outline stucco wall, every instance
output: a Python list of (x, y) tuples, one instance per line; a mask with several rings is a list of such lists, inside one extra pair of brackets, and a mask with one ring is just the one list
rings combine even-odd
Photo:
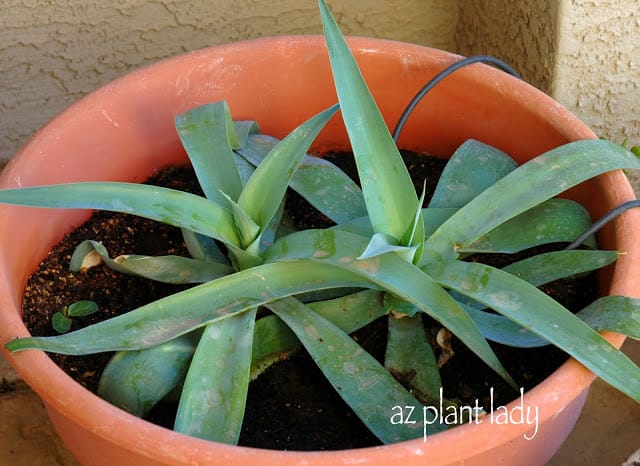
[[(0, 163), (10, 158), (21, 144), (40, 126), (79, 97), (128, 71), (168, 56), (214, 44), (275, 34), (320, 33), (320, 24), (315, 0), (118, 0), (111, 2), (92, 0), (3, 0), (0, 22)], [(348, 34), (390, 38), (434, 46), (468, 55), (482, 53), (498, 56), (514, 66), (528, 82), (550, 94), (577, 114), (600, 135), (620, 142), (627, 137), (632, 144), (640, 144), (640, 118), (636, 109), (640, 107), (640, 15), (636, 0), (534, 0), (528, 1), (488, 0), (327, 0), (344, 30)]]
[[(455, 49), (463, 55), (482, 54), (494, 55), (508, 62), (521, 73), (524, 79), (549, 94), (578, 116), (600, 136), (621, 143), (627, 138), (630, 145), (640, 145), (640, 8), (637, 0), (534, 0), (530, 1), (488, 0), (461, 0)], [(640, 174), (630, 170), (629, 176), (640, 194)]]
[(509, 64), (521, 74), (523, 79), (546, 92), (551, 89), (556, 51), (557, 27), (557, 11), (562, 0), (541, 0), (523, 1), (501, 0), (463, 0), (460, 4), (460, 14), (456, 37), (456, 49), (463, 55), (487, 54), (498, 57)]
[[(3, 0), (0, 20), (0, 161), (9, 159), (23, 142), (40, 126), (82, 95), (135, 68), (181, 52), (221, 43), (270, 35), (316, 33), (322, 31), (315, 0), (114, 0)], [(345, 33), (381, 37), (419, 43), (452, 50), (458, 11), (456, 0), (327, 0)]]
[(600, 136), (621, 142), (627, 137), (632, 144), (640, 144), (640, 9), (637, 1), (611, 0), (588, 1), (582, 0), (564, 1), (558, 15), (563, 34), (560, 35), (552, 91), (555, 98), (570, 108)]

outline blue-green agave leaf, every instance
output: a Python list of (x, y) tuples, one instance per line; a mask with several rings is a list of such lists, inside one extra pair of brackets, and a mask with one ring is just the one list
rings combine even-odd
[(233, 272), (233, 270), (229, 265), (172, 255), (166, 256), (121, 255), (112, 260), (105, 247), (99, 242), (91, 240), (85, 240), (76, 247), (70, 262), (70, 270), (76, 272), (91, 266), (95, 263), (93, 259), (88, 260), (90, 266), (86, 267), (87, 258), (91, 258), (93, 254), (97, 254), (108, 267), (119, 272), (138, 276), (165, 283), (178, 284), (201, 283), (215, 279)]
[[(557, 280), (596, 270), (612, 263), (617, 259), (618, 253), (614, 251), (568, 250), (570, 251), (556, 251), (537, 255), (506, 266), (502, 270), (530, 283), (536, 287)], [(487, 339), (512, 346), (523, 347), (535, 347), (549, 344), (547, 340), (543, 339), (503, 316), (482, 311), (486, 307), (482, 304), (471, 300), (453, 291), (451, 293), (479, 327), (482, 333)]]
[(561, 250), (536, 255), (513, 263), (503, 268), (502, 270), (530, 283), (535, 286), (539, 286), (555, 280), (561, 279), (596, 270), (611, 264), (617, 260), (619, 253), (615, 251), (591, 250)]
[[(522, 213), (501, 225), (476, 241), (458, 250), (459, 253), (473, 253), (477, 252), (498, 253), (516, 253), (526, 249), (544, 244), (563, 242), (569, 243), (573, 241), (591, 226), (591, 218), (589, 213), (581, 204), (565, 199), (551, 199)], [(590, 244), (595, 247), (595, 241)]]
[(397, 239), (388, 235), (381, 233), (376, 233), (371, 238), (364, 250), (357, 259), (360, 260), (369, 259), (386, 253), (393, 252), (404, 258), (406, 260), (411, 261), (418, 246), (410, 247), (399, 245)]
[(249, 383), (254, 325), (257, 311), (255, 309), (206, 325), (190, 364), (181, 394), (174, 426), (174, 430), (191, 436), (233, 445), (237, 444), (239, 438), (243, 420)]
[[(290, 182), (290, 187), (304, 198), (320, 212), (338, 224), (360, 217), (366, 217), (367, 213), (361, 189), (354, 181), (334, 164), (322, 158), (306, 155), (303, 159)], [(250, 137), (245, 148), (235, 151), (255, 166), (259, 165), (269, 151), (278, 143), (278, 139), (265, 135), (255, 135)]]
[(224, 199), (220, 196), (222, 191), (234, 200), (238, 200), (242, 187), (241, 180), (233, 156), (232, 149), (239, 146), (238, 138), (235, 132), (229, 108), (226, 102), (219, 101), (194, 108), (175, 117), (175, 123), (178, 134), (194, 169), (199, 182), (207, 198), (215, 201), (219, 204), (224, 205)]
[(238, 244), (239, 240), (236, 233), (231, 211), (214, 202), (199, 196), (176, 190), (143, 184), (112, 182), (83, 182), (76, 183), (14, 189), (0, 190), (0, 203), (47, 208), (92, 209), (130, 214), (162, 222), (174, 226), (187, 229), (219, 240), (226, 244)]
[(233, 214), (234, 221), (238, 235), (240, 238), (240, 247), (247, 252), (257, 255), (255, 251), (248, 250), (249, 246), (257, 239), (260, 233), (261, 229), (260, 225), (256, 224), (249, 214), (236, 202), (224, 193), (222, 193), (228, 204)]
[(190, 255), (195, 259), (206, 261), (216, 262), (220, 264), (228, 264), (229, 262), (227, 258), (216, 243), (214, 239), (194, 232), (186, 229), (181, 230), (185, 244)]
[[(269, 303), (268, 307), (292, 329), (327, 378), (336, 390), (368, 428), (375, 435), (384, 443), (392, 443), (416, 438), (423, 435), (423, 423), (408, 424), (404, 423), (395, 425), (391, 422), (394, 406), (411, 406), (421, 410), (421, 403), (395, 380), (388, 371), (343, 331), (298, 301), (290, 298)], [(442, 424), (434, 424), (429, 434), (444, 429)]]
[(297, 128), (275, 146), (256, 169), (244, 187), (237, 203), (261, 229), (265, 229), (269, 224), (282, 203), (290, 181), (311, 144), (321, 130), (338, 109), (338, 105), (334, 105), (311, 118)]
[(493, 147), (472, 139), (462, 144), (454, 153), (443, 170), (429, 205), (433, 208), (459, 208), (464, 206), (483, 191), (517, 167), (516, 162), (503, 152)]
[(201, 331), (196, 331), (181, 336), (156, 346), (142, 350), (134, 351), (120, 351), (113, 356), (103, 371), (98, 385), (97, 394), (114, 405), (140, 417), (148, 413), (155, 404), (162, 399), (183, 381), (197, 344)]
[(434, 278), (443, 285), (473, 299), (496, 311), (547, 340), (573, 357), (599, 377), (640, 403), (640, 369), (625, 355), (610, 344), (597, 332), (553, 299), (529, 283), (501, 270), (493, 268), (484, 264), (458, 261), (449, 261), (437, 269)]
[[(386, 314), (386, 310), (382, 303), (382, 293), (375, 290), (366, 290), (335, 299), (313, 302), (305, 304), (312, 310), (331, 322), (346, 333), (352, 333), (378, 318)], [(254, 338), (251, 378), (255, 378), (274, 362), (285, 358), (300, 346), (300, 342), (292, 331), (277, 316), (267, 316), (260, 319), (256, 322)]]
[(245, 147), (250, 136), (254, 135), (259, 133), (259, 125), (254, 121), (233, 121), (233, 125), (234, 129), (237, 139), (237, 144), (234, 148), (234, 150), (240, 149)]
[(600, 298), (592, 303), (584, 309), (577, 313), (578, 316), (596, 330), (600, 330), (616, 332), (630, 337), (636, 339), (640, 339), (640, 299), (621, 296), (606, 296)]
[(426, 404), (438, 404), (442, 383), (436, 358), (432, 348), (426, 337), (421, 315), (418, 314), (412, 317), (407, 316), (400, 318), (390, 315), (388, 319), (388, 334), (385, 358), (385, 368), (406, 386), (410, 388), (413, 394), (422, 402)]
[(363, 260), (356, 259), (366, 245), (367, 239), (353, 234), (337, 230), (305, 230), (287, 236), (279, 240), (262, 254), (266, 261), (297, 261), (308, 258), (317, 263), (328, 263), (368, 279), (379, 287), (414, 305), (435, 319), (457, 336), (475, 353), (494, 370), (515, 387), (516, 385), (503, 367), (474, 323), (451, 296), (427, 274), (395, 254), (386, 254)]
[[(619, 333), (640, 340), (640, 300), (621, 296), (607, 296), (598, 299), (575, 315), (596, 331), (610, 331)], [(524, 328), (513, 321), (501, 315), (486, 312), (465, 304), (461, 304), (471, 317), (477, 324), (486, 338), (495, 342), (515, 347), (532, 348), (548, 345), (549, 341)]]
[(67, 334), (51, 337), (33, 337), (19, 338), (6, 343), (5, 347), (11, 351), (37, 349), (64, 354), (89, 354), (108, 351), (140, 349), (157, 345), (210, 323), (248, 310), (275, 299), (321, 289), (347, 287), (377, 288), (368, 279), (328, 264), (319, 264), (309, 261), (298, 261), (267, 264), (240, 271), (172, 295), (141, 307), (122, 315)]
[(496, 182), (467, 204), (445, 222), (438, 229), (427, 241), (425, 247), (432, 254), (453, 258), (458, 250), (468, 247), (480, 238), (508, 220), (590, 178), (612, 170), (640, 168), (640, 160), (630, 152), (618, 145), (607, 141), (594, 139), (574, 142), (553, 149), (522, 165)]
[[(382, 116), (363, 78), (356, 62), (344, 38), (324, 1), (320, 0), (319, 5), (334, 80), (343, 117), (354, 154), (365, 201), (374, 232), (388, 235), (395, 238), (400, 242), (406, 240), (413, 223), (418, 204), (418, 199), (407, 169)], [(416, 240), (422, 242), (423, 238), (419, 236)], [(417, 244), (401, 244), (405, 246), (413, 246)]]

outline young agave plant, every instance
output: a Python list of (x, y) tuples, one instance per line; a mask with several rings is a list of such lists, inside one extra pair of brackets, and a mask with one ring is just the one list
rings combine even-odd
[[(339, 103), (359, 172), (361, 189), (331, 163), (304, 155), (314, 138), (338, 109), (336, 105), (314, 116), (281, 141), (258, 133), (252, 122), (232, 122), (226, 103), (220, 102), (193, 109), (175, 119), (177, 129), (206, 197), (144, 185), (117, 183), (83, 183), (1, 191), (0, 202), (39, 207), (104, 209), (147, 217), (182, 228), (191, 257), (120, 256), (113, 259), (99, 242), (89, 241), (80, 244), (70, 266), (76, 270), (97, 256), (113, 269), (171, 283), (193, 283), (197, 286), (86, 328), (58, 336), (21, 338), (5, 344), (10, 351), (33, 349), (70, 354), (117, 351), (100, 379), (99, 395), (140, 416), (177, 387), (181, 391), (175, 430), (194, 436), (232, 444), (238, 441), (249, 381), (284, 354), (303, 346), (352, 409), (382, 442), (389, 443), (423, 436), (423, 425), (391, 424), (392, 407), (424, 405), (438, 399), (441, 382), (433, 350), (426, 339), (421, 314), (428, 314), (467, 345), (489, 367), (516, 388), (516, 384), (491, 349), (488, 340), (520, 347), (556, 345), (615, 387), (640, 403), (640, 369), (595, 330), (610, 330), (640, 338), (640, 301), (618, 296), (600, 298), (576, 316), (535, 287), (550, 281), (593, 270), (616, 261), (616, 251), (575, 250), (546, 253), (499, 269), (464, 259), (474, 253), (513, 253), (541, 244), (574, 241), (590, 224), (588, 213), (575, 202), (553, 198), (563, 191), (601, 173), (622, 168), (640, 168), (638, 158), (620, 146), (601, 140), (580, 141), (556, 148), (519, 167), (506, 154), (477, 141), (467, 141), (451, 156), (427, 209), (415, 191), (396, 146), (342, 36), (323, 0), (319, 2)], [(282, 202), (289, 186), (337, 224), (332, 228), (292, 231)], [(377, 318), (387, 316), (389, 331), (384, 366), (366, 352), (348, 334)], [(412, 374), (402, 386), (391, 374)], [(272, 314), (256, 319), (259, 306), (270, 310)], [(433, 424), (430, 433), (446, 428)]]

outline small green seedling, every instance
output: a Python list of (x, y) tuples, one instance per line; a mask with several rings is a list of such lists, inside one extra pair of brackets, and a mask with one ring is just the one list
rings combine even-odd
[(84, 300), (75, 302), (68, 306), (64, 306), (61, 311), (55, 313), (52, 317), (52, 325), (55, 331), (61, 334), (68, 332), (70, 330), (72, 323), (74, 317), (80, 317), (90, 315), (96, 313), (98, 310), (98, 306), (95, 302), (87, 300)]

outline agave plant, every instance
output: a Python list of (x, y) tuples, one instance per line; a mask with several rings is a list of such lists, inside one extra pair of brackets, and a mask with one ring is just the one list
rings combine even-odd
[[(58, 336), (20, 338), (5, 344), (10, 351), (33, 349), (69, 354), (116, 352), (102, 375), (98, 392), (105, 399), (140, 416), (175, 389), (181, 391), (174, 430), (190, 435), (233, 444), (238, 442), (249, 382), (274, 362), (302, 346), (365, 425), (385, 444), (423, 436), (423, 424), (390, 423), (393, 406), (422, 406), (437, 400), (442, 385), (433, 349), (427, 341), (421, 315), (425, 313), (458, 338), (490, 368), (516, 389), (516, 384), (493, 351), (487, 340), (519, 347), (556, 345), (616, 388), (640, 402), (640, 369), (596, 331), (611, 330), (640, 338), (640, 301), (620, 296), (603, 297), (575, 315), (537, 288), (544, 283), (593, 270), (616, 261), (618, 252), (593, 249), (556, 251), (534, 256), (501, 269), (465, 259), (476, 253), (514, 253), (545, 243), (572, 242), (591, 225), (589, 215), (581, 205), (554, 196), (588, 179), (613, 169), (640, 168), (640, 161), (623, 147), (603, 140), (578, 141), (554, 149), (519, 167), (507, 154), (477, 141), (467, 141), (452, 156), (427, 207), (423, 207), (424, 194), (415, 192), (409, 173), (345, 41), (323, 0), (318, 0), (341, 112), (356, 161), (360, 187), (332, 163), (305, 154), (317, 134), (339, 109), (336, 105), (310, 118), (281, 141), (259, 133), (255, 122), (232, 121), (227, 104), (218, 102), (195, 108), (176, 118), (176, 127), (205, 197), (153, 186), (122, 183), (81, 183), (0, 191), (0, 202), (36, 207), (101, 209), (138, 215), (181, 227), (191, 257), (111, 256), (98, 241), (84, 241), (77, 249), (70, 266), (76, 271), (98, 259), (116, 270), (170, 283), (194, 283), (193, 287), (98, 324)], [(327, 229), (293, 230), (283, 205), (288, 187), (296, 191), (336, 225)], [(368, 354), (348, 334), (380, 317), (388, 319), (389, 329), (384, 365)], [(447, 427), (437, 423), (429, 426), (428, 434)], [(392, 374), (413, 374), (400, 383)], [(259, 307), (270, 311), (257, 319)]]

